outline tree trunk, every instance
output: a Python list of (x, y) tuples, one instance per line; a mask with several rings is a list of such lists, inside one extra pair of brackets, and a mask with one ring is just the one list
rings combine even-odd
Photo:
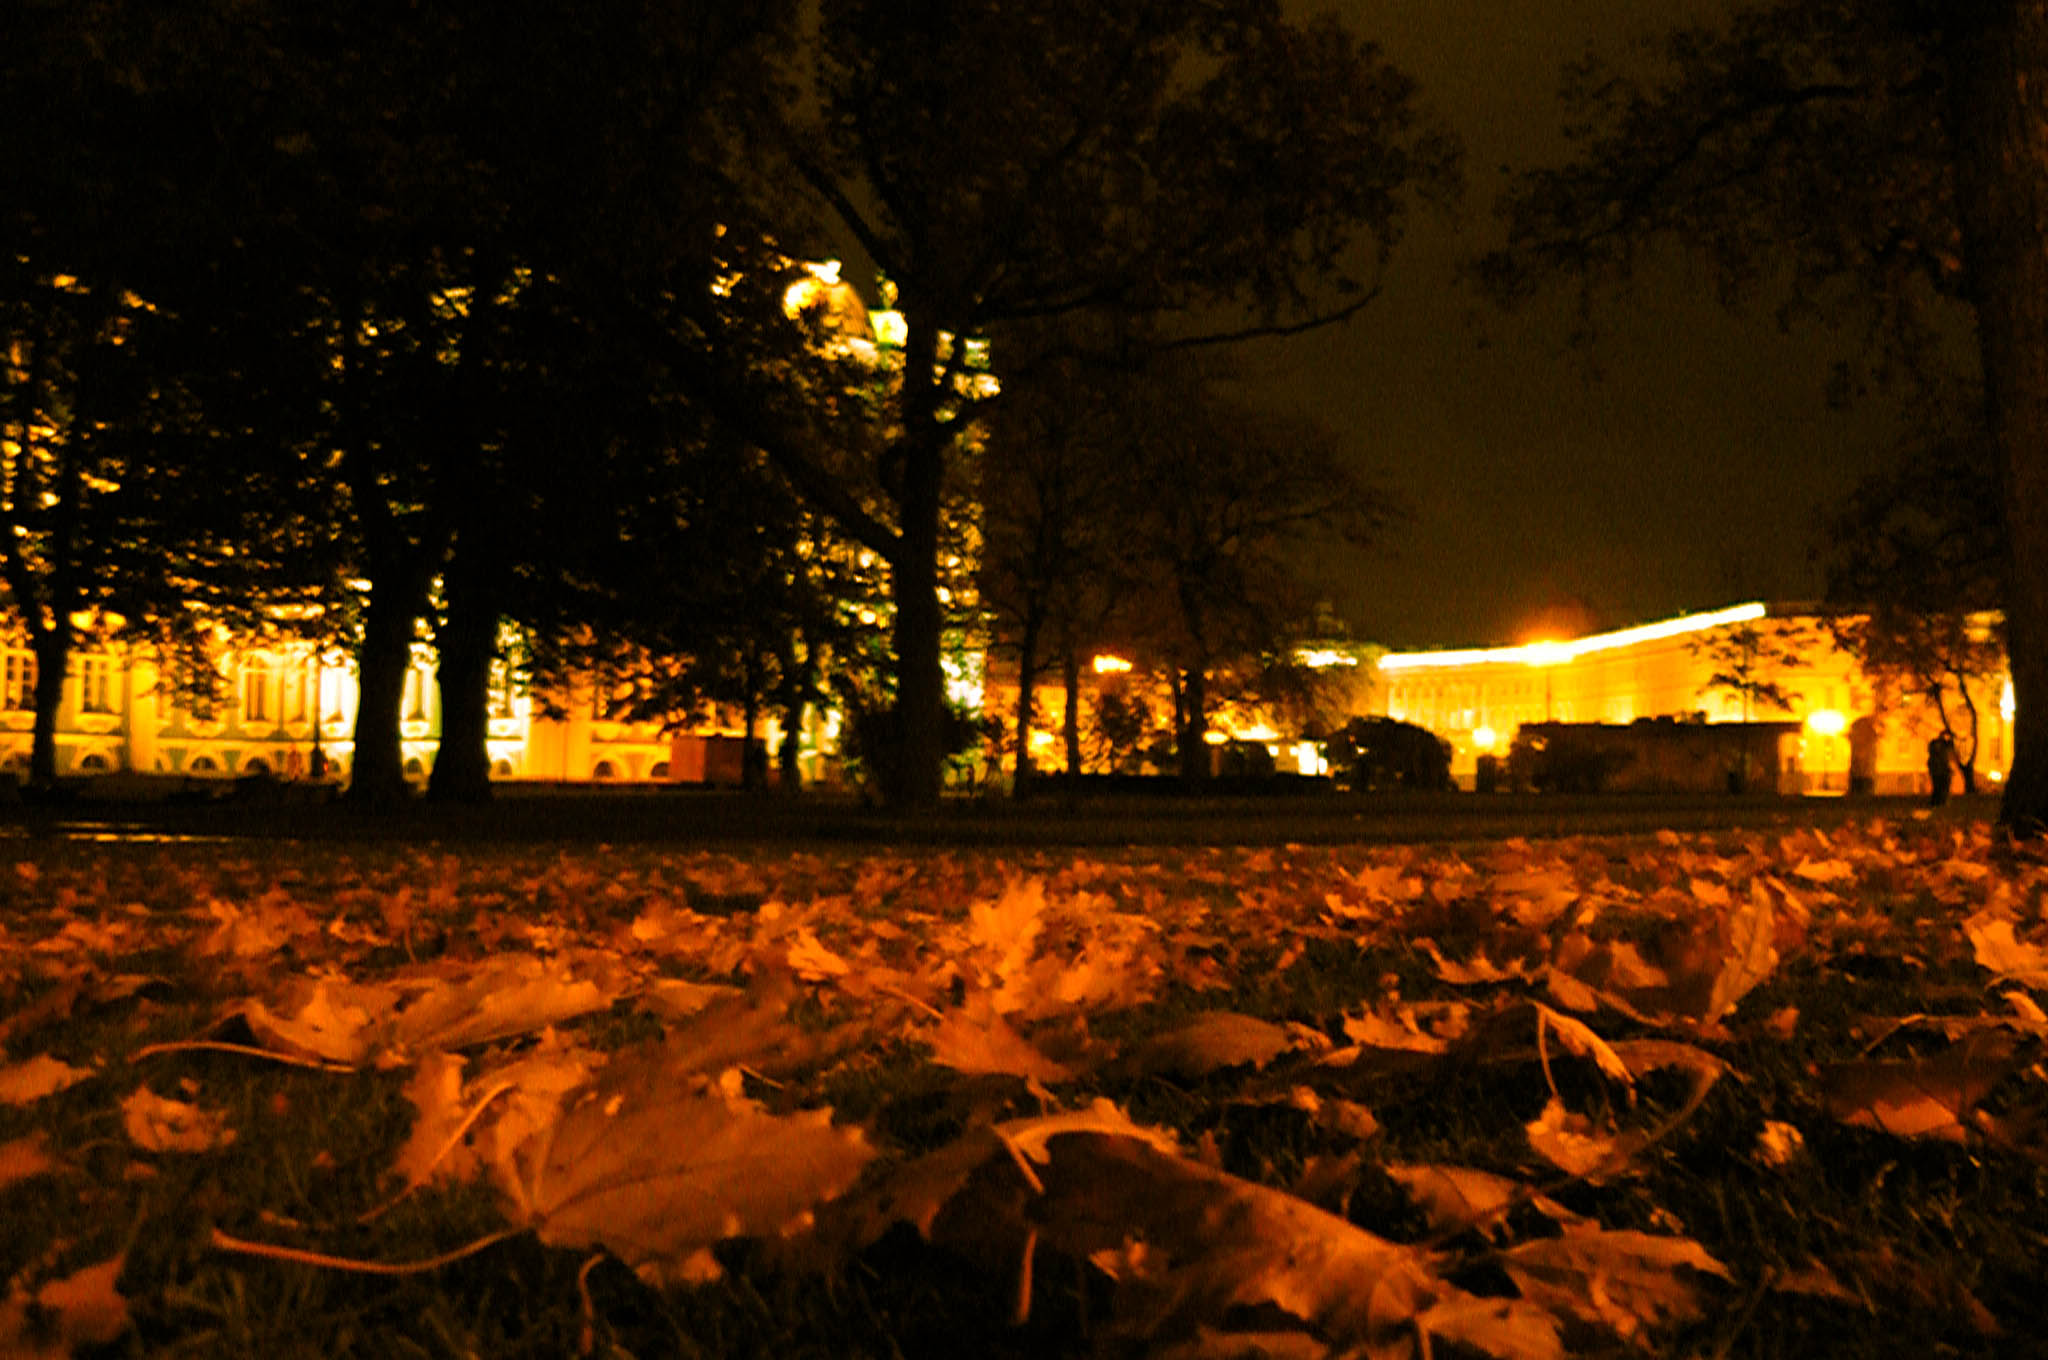
[(436, 631), (437, 681), (440, 697), (440, 728), (436, 756), (426, 793), (433, 801), (479, 803), (490, 800), (490, 757), (488, 747), (491, 671), (496, 652), (500, 619), (496, 595), (476, 569), (462, 565), (463, 545), (459, 539), (445, 579), (447, 605), (441, 627)]
[(60, 615), (49, 628), (34, 626), (31, 644), (37, 668), (34, 690), (35, 707), (29, 775), (29, 786), (40, 789), (54, 788), (57, 778), (56, 726), (63, 697), (72, 640), (69, 618)]
[(800, 750), (799, 743), (805, 703), (799, 698), (785, 706), (782, 717), (783, 732), (778, 751), (778, 784), (780, 792), (791, 796), (798, 793), (801, 787)]
[(1028, 610), (1019, 639), (1018, 656), (1019, 693), (1016, 708), (1015, 733), (1017, 743), (1014, 762), (1013, 796), (1021, 798), (1027, 795), (1033, 770), (1030, 738), (1035, 718), (1035, 687), (1038, 669), (1038, 642), (1040, 619), (1036, 610)]
[(746, 668), (746, 690), (743, 707), (742, 788), (747, 791), (760, 791), (766, 784), (766, 761), (756, 757), (761, 706), (757, 669), (750, 661)]
[(411, 662), (411, 649), (416, 621), (425, 610), (426, 582), (393, 574), (373, 584), (358, 651), (358, 702), (348, 796), (351, 804), (380, 809), (403, 802), (405, 794), (400, 722), (406, 672)]
[(892, 451), (900, 461), (893, 489), (900, 525), (890, 562), (898, 688), (895, 714), (888, 733), (895, 747), (883, 771), (885, 795), (892, 804), (911, 808), (936, 807), (942, 785), (944, 680), (941, 666), (942, 614), (937, 594), (945, 454), (954, 437), (950, 423), (940, 420), (941, 389), (932, 377), (937, 359), (937, 324), (914, 324), (907, 339), (901, 400), (904, 432)]
[(1210, 776), (1206, 713), (1206, 674), (1201, 667), (1193, 667), (1184, 673), (1181, 709), (1181, 730), (1178, 738), (1181, 774), (1184, 781), (1195, 783), (1206, 781)]
[(1070, 779), (1077, 781), (1083, 770), (1079, 717), (1080, 683), (1080, 666), (1079, 649), (1070, 644), (1065, 650), (1063, 658), (1064, 707), (1062, 723), (1067, 773)]
[(2048, 0), (1985, 0), (1953, 11), (1947, 51), (1956, 193), (1968, 279), (1973, 291), (1990, 427), (2001, 453), (2008, 550), (2005, 611), (2015, 704), (2014, 757), (2000, 812), (2000, 822), (2018, 835), (2048, 832)]

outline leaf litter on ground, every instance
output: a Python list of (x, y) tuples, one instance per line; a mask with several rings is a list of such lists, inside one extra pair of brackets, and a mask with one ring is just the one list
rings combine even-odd
[[(46, 1194), (76, 1157), (75, 1113), (111, 1103), (137, 1152), (204, 1163), (292, 1134), (284, 1098), (236, 1117), (199, 1099), (240, 1061), (258, 1083), (265, 1054), (315, 1069), (300, 1080), (376, 1079), (410, 1112), (379, 1196), (355, 1206), (356, 1241), (466, 1185), (488, 1186), (500, 1221), (550, 1247), (612, 1259), (659, 1288), (717, 1287), (736, 1241), (779, 1247), (759, 1260), (839, 1277), (901, 1230), (960, 1261), (1010, 1298), (1016, 1327), (1046, 1316), (1049, 1279), (1090, 1275), (1108, 1298), (1104, 1334), (1155, 1353), (1431, 1354), (1433, 1342), (1511, 1358), (1614, 1345), (1640, 1350), (1745, 1325), (1726, 1299), (1797, 1296), (1874, 1309), (1867, 1233), (1841, 1230), (1797, 1250), (1761, 1239), (1702, 1242), (1679, 1225), (1699, 1211), (1696, 1166), (1730, 1159), (1750, 1179), (1796, 1175), (1818, 1140), (1844, 1156), (1868, 1138), (2048, 1162), (2041, 1065), (2044, 882), (2032, 861), (2003, 858), (1983, 827), (1875, 822), (1847, 829), (1510, 842), (1487, 848), (1201, 850), (1181, 857), (934, 853), (750, 860), (723, 855), (415, 854), (373, 864), (316, 848), (286, 870), (188, 850), (78, 868), (16, 852), (17, 907), (0, 936), (0, 980), (28, 999), (9, 1006), (0, 1195)], [(1939, 1015), (1899, 1005), (1877, 1034), (1907, 1052), (1877, 1056), (1853, 1007), (1803, 996), (1784, 975), (1877, 1000), (1861, 978), (1879, 964), (1909, 978), (1940, 970)], [(33, 1252), (64, 1247), (55, 1224), (10, 1256), (19, 1345), (80, 1345), (45, 1295), (64, 1280)], [(1989, 1335), (1997, 1314), (1907, 1235), (1880, 1247), (1956, 1327)], [(286, 1260), (323, 1260), (318, 1221), (255, 1202), (224, 1207), (248, 1231), (213, 1239), (258, 1252), (266, 1223)], [(198, 1041), (160, 1037), (177, 1016), (201, 1017)], [(1411, 1207), (1412, 1223), (1369, 1187), (1376, 1173)], [(131, 1273), (123, 1308), (167, 1286)], [(1712, 1118), (1724, 1155), (1688, 1128)]]

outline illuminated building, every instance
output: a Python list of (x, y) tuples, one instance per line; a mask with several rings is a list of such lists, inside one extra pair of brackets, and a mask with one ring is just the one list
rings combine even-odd
[[(222, 779), (262, 774), (294, 779), (312, 774), (316, 749), (330, 776), (344, 779), (352, 760), (357, 688), (352, 662), (335, 652), (321, 656), (305, 643), (285, 643), (230, 651), (220, 660), (221, 683), (212, 702), (181, 695), (166, 680), (151, 649), (85, 642), (73, 651), (57, 722), (57, 767), (60, 775), (125, 772)], [(672, 736), (661, 722), (625, 722), (616, 704), (588, 684), (540, 703), (500, 667), (489, 700), (488, 746), (494, 777), (538, 780), (659, 781), (670, 777), (672, 763), (696, 760), (698, 769), (676, 773), (717, 777), (719, 743), (735, 741), (739, 728), (714, 712), (698, 729)], [(0, 769), (25, 778), (32, 744), (35, 664), (32, 653), (17, 642), (0, 648)], [(400, 715), (402, 757), (407, 776), (423, 780), (432, 767), (439, 739), (440, 707), (431, 649), (419, 648), (405, 679)], [(762, 733), (772, 745), (781, 735), (771, 720)]]
[[(1482, 755), (1505, 756), (1523, 725), (1549, 723), (1628, 725), (1648, 720), (1709, 723), (1785, 721), (1798, 724), (1776, 773), (1776, 786), (1788, 792), (1844, 792), (1854, 769), (1878, 793), (1916, 792), (1926, 788), (1926, 742), (1940, 729), (1939, 715), (1924, 697), (1896, 692), (1872, 680), (1811, 609), (1750, 603), (1605, 633), (1511, 647), (1388, 654), (1378, 659), (1386, 715), (1428, 728), (1453, 743), (1453, 774), (1469, 787)], [(2011, 758), (2010, 684), (2001, 676), (1971, 691), (1980, 723), (1977, 771), (1990, 783), (2001, 781)], [(1755, 644), (1745, 686), (1714, 682), (1731, 668), (1730, 645), (1738, 639)], [(1774, 686), (1789, 702), (1783, 710), (1759, 697)], [(1789, 651), (1799, 664), (1782, 662)]]
[[(344, 778), (352, 763), (358, 689), (352, 659), (340, 651), (317, 652), (309, 643), (220, 638), (219, 674), (210, 699), (164, 675), (152, 647), (102, 641), (82, 618), (55, 726), (59, 775), (130, 773), (220, 779), (257, 775), (297, 778), (322, 766), (331, 777)], [(682, 731), (661, 720), (630, 721), (625, 697), (593, 677), (561, 693), (531, 694), (500, 664), (490, 691), (487, 746), (493, 778), (536, 780), (739, 782), (742, 726), (733, 712), (707, 709)], [(815, 315), (821, 352), (853, 358), (882, 376), (900, 370), (903, 321), (898, 312), (868, 309), (833, 262), (789, 262), (795, 277), (782, 297), (786, 313)], [(19, 627), (9, 634), (0, 625), (0, 770), (27, 775), (33, 735), (35, 660)], [(418, 645), (405, 677), (400, 713), (401, 761), (408, 778), (425, 780), (439, 745), (440, 705), (433, 648)], [(837, 713), (808, 720), (802, 736), (807, 778), (819, 778), (840, 727)], [(964, 398), (993, 394), (985, 342), (969, 340), (965, 349), (968, 371), (954, 377)], [(948, 666), (949, 693), (958, 701), (979, 696), (979, 654), (964, 652)], [(782, 740), (780, 722), (768, 711), (755, 735), (772, 752)], [(949, 582), (972, 582), (972, 564), (956, 553), (945, 562)], [(940, 336), (943, 360), (955, 340)]]

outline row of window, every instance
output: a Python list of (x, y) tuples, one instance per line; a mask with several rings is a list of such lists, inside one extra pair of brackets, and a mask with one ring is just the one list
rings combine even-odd
[[(278, 722), (297, 724), (309, 721), (316, 673), (305, 666), (281, 668), (265, 658), (253, 657), (243, 661), (236, 697), (242, 721), (251, 724)], [(30, 651), (10, 650), (0, 657), (0, 712), (31, 712), (35, 708), (36, 659)], [(114, 663), (110, 657), (87, 654), (75, 658), (81, 713), (115, 714)], [(428, 680), (422, 668), (407, 671), (403, 715), (407, 721), (426, 721)], [(509, 674), (493, 677), (490, 716), (502, 719), (516, 716), (514, 685)], [(341, 684), (322, 684), (326, 691), (322, 723), (340, 725), (345, 719)], [(201, 695), (183, 701), (193, 718), (210, 722), (218, 716), (213, 702)]]
[[(320, 722), (337, 728), (347, 720), (344, 708), (345, 672), (326, 674), (307, 664), (282, 665), (256, 654), (242, 660), (234, 698), (243, 724), (301, 724), (309, 722), (319, 689)], [(115, 660), (104, 655), (82, 654), (74, 659), (79, 711), (89, 714), (118, 713)], [(8, 649), (0, 655), (0, 712), (26, 713), (34, 710), (37, 667), (33, 652)], [(519, 686), (510, 666), (501, 661), (493, 666), (488, 715), (496, 721), (518, 718)], [(431, 680), (424, 666), (407, 670), (401, 712), (404, 722), (428, 721)], [(218, 718), (215, 702), (201, 695), (182, 699), (181, 704), (193, 719), (207, 723)], [(599, 703), (597, 717), (622, 717), (630, 695), (610, 694)]]

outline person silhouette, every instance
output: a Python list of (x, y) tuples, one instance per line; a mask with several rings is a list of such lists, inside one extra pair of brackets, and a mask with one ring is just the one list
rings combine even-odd
[(1951, 786), (1955, 753), (1953, 741), (1944, 730), (1929, 741), (1926, 756), (1930, 785), (1930, 806), (1940, 806), (1947, 801)]

